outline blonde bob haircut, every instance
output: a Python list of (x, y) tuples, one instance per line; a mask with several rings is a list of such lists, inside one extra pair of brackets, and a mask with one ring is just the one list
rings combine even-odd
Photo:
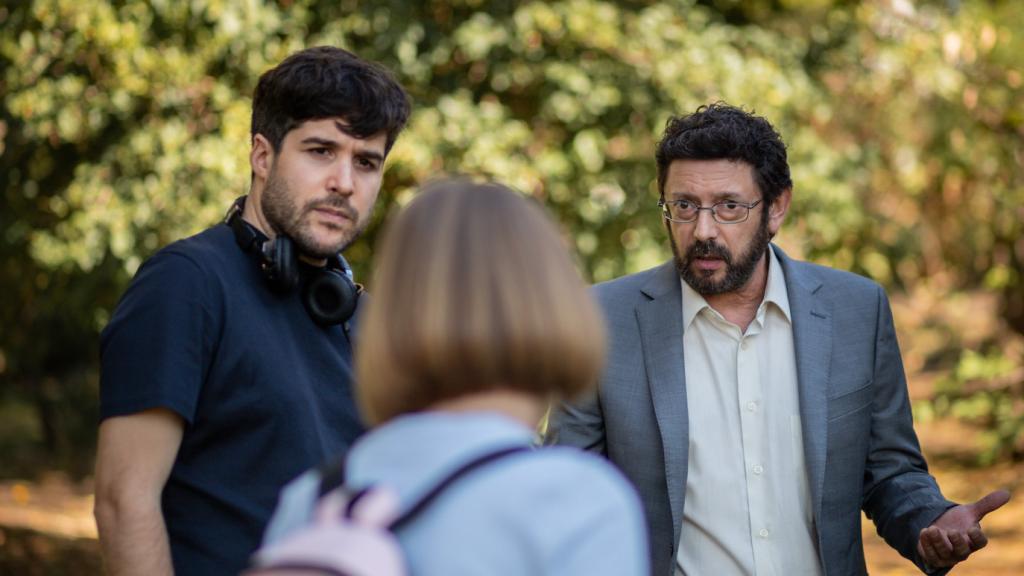
[(574, 397), (594, 384), (603, 363), (605, 334), (601, 316), (578, 273), (557, 228), (540, 206), (501, 184), (446, 179), (426, 186), (414, 200), (387, 224), (375, 261), (374, 290), (361, 324), (356, 356), (356, 388), (363, 415), (370, 424), (378, 424), (400, 415), (424, 410), (438, 402), (485, 391), (512, 390), (535, 394), (541, 399)]

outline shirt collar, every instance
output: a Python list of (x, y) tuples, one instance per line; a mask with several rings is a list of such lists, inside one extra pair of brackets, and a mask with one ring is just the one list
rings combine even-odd
[(791, 314), (785, 276), (781, 264), (776, 255), (774, 250), (770, 246), (768, 250), (769, 256), (769, 270), (768, 279), (765, 292), (764, 302), (773, 304), (778, 307), (785, 317), (787, 321), (791, 323)]
[(696, 292), (680, 275), (680, 281), (682, 289), (683, 321), (683, 326), (684, 332), (688, 330), (694, 319), (700, 312), (706, 308), (710, 308), (710, 306), (702, 295)]
[[(766, 303), (772, 303), (782, 312), (787, 321), (791, 323), (791, 316), (785, 277), (780, 263), (773, 249), (768, 248), (769, 260), (768, 278), (764, 297), (760, 309), (764, 309)], [(680, 275), (680, 281), (682, 289), (683, 319), (683, 325), (684, 331), (688, 329), (696, 316), (706, 308), (711, 308), (704, 297), (698, 293), (684, 281)]]

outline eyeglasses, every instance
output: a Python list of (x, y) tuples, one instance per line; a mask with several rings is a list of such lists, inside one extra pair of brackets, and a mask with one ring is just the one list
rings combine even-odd
[(700, 211), (705, 210), (710, 211), (714, 220), (722, 224), (734, 224), (743, 222), (748, 219), (750, 210), (760, 204), (761, 200), (748, 204), (732, 200), (725, 200), (708, 207), (703, 207), (689, 200), (678, 200), (668, 201), (661, 199), (658, 203), (666, 220), (679, 223), (690, 223), (696, 221), (699, 217)]

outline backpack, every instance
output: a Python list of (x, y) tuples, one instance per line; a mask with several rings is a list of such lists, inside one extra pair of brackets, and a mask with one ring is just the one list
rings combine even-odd
[(394, 491), (385, 486), (374, 486), (355, 491), (344, 485), (344, 461), (340, 460), (321, 470), (321, 482), (311, 524), (278, 542), (259, 549), (253, 556), (252, 567), (244, 576), (311, 576), (318, 574), (337, 576), (407, 576), (409, 572), (395, 533), (421, 513), (452, 484), (470, 472), (498, 459), (530, 450), (522, 445), (489, 453), (470, 461), (448, 475), (405, 511), (400, 511), (398, 498)]

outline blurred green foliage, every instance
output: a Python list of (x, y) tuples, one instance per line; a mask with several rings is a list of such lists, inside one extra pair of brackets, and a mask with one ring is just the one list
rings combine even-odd
[[(671, 0), (665, 2), (576, 0), (543, 1), (175, 0), (82, 2), (77, 0), (2, 0), (0, 15), (0, 280), (5, 296), (0, 303), (0, 403), (36, 412), (39, 425), (33, 436), (44, 454), (79, 474), (87, 471), (95, 427), (98, 335), (137, 266), (157, 248), (218, 221), (232, 198), (246, 192), (250, 94), (260, 73), (300, 47), (337, 44), (389, 66), (414, 96), (415, 116), (393, 152), (374, 225), (347, 253), (365, 279), (379, 222), (390, 207), (408, 200), (416, 184), (442, 171), (489, 175), (543, 201), (564, 225), (589, 279), (602, 280), (655, 265), (668, 256), (654, 182), (653, 149), (667, 118), (719, 99), (754, 110), (772, 120), (787, 140), (796, 188), (792, 216), (779, 241), (792, 253), (873, 277), (896, 291), (927, 281), (957, 292), (984, 289), (996, 293), (1008, 333), (1024, 334), (1024, 69), (1024, 12), (1011, 1)], [(1024, 359), (1000, 352), (1001, 335), (988, 343), (1014, 367)], [(5, 460), (0, 475), (20, 473), (19, 465)]]

